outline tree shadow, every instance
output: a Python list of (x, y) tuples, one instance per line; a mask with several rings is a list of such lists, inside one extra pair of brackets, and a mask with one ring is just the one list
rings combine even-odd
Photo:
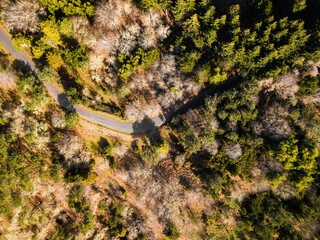
[(67, 90), (72, 87), (76, 87), (78, 90), (78, 85), (75, 81), (75, 78), (70, 75), (68, 71), (65, 67), (61, 67), (58, 69), (58, 73), (60, 77), (61, 81), (61, 83), (64, 89)]
[(110, 145), (110, 144), (106, 138), (101, 137), (98, 142), (98, 144), (100, 148), (101, 149), (102, 149)]
[(8, 54), (5, 53), (0, 51), (0, 65), (2, 69), (6, 69), (9, 65), (10, 62), (8, 58)]
[(14, 72), (18, 75), (23, 74), (27, 74), (30, 70), (34, 76), (37, 77), (35, 70), (33, 69), (32, 68), (29, 63), (25, 62), (21, 60), (16, 59), (12, 62), (11, 67), (12, 67)]
[(157, 134), (161, 135), (160, 134), (154, 120), (150, 119), (145, 119), (144, 121), (140, 122), (136, 122), (132, 124), (133, 132), (137, 134), (140, 133), (144, 133), (148, 135), (148, 137), (151, 133), (152, 135)]
[(67, 98), (64, 94), (60, 93), (59, 93), (57, 97), (57, 100), (61, 106), (62, 106), (69, 111), (74, 111), (77, 109), (75, 109), (72, 101)]

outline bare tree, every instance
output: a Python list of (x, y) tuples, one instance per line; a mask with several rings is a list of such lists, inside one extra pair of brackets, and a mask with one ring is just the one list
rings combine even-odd
[(243, 153), (242, 150), (241, 145), (233, 142), (229, 144), (224, 148), (224, 150), (226, 155), (233, 160), (235, 160), (241, 157)]
[(107, 1), (109, 2), (103, 2), (98, 5), (96, 9), (95, 16), (95, 24), (100, 28), (109, 30), (113, 30), (119, 28), (121, 25), (121, 23), (123, 11), (121, 4), (120, 5), (118, 1), (112, 0)]
[(319, 73), (318, 69), (316, 65), (313, 61), (308, 61), (307, 66), (307, 71), (312, 77), (316, 77)]
[(165, 40), (170, 34), (171, 32), (170, 27), (169, 25), (165, 25), (161, 24), (156, 30), (156, 34), (161, 41)]
[(25, 135), (24, 125), (26, 117), (25, 112), (24, 106), (20, 105), (11, 112), (13, 113), (7, 112), (7, 117), (9, 117), (13, 119), (14, 120), (10, 122), (10, 131), (16, 134), (20, 137), (24, 137)]
[(137, 25), (131, 25), (126, 29), (120, 32), (118, 46), (117, 44), (117, 48), (120, 53), (128, 56), (132, 50), (136, 47), (137, 41), (137, 37), (139, 36), (140, 32), (140, 27)]
[(128, 146), (124, 145), (119, 145), (121, 146), (115, 147), (113, 148), (113, 152), (116, 156), (120, 157), (120, 158), (125, 156), (127, 153), (129, 149)]
[(159, 13), (152, 10), (150, 10), (148, 11), (143, 13), (143, 23), (147, 26), (154, 28), (162, 23), (162, 21)]
[(291, 134), (291, 130), (290, 126), (288, 122), (285, 118), (288, 116), (288, 112), (285, 109), (278, 105), (273, 105), (275, 106), (268, 108), (270, 109), (266, 109), (258, 119), (252, 123), (252, 128), (255, 133), (259, 135), (262, 135), (276, 141), (280, 141), (280, 140), (288, 138)]
[(171, 108), (174, 104), (174, 101), (171, 96), (167, 93), (162, 93), (164, 94), (160, 94), (157, 98), (159, 102), (163, 108), (167, 109)]
[(215, 155), (218, 153), (219, 147), (219, 142), (217, 140), (213, 139), (208, 139), (208, 141), (205, 141), (203, 145), (203, 149), (207, 151), (209, 153), (214, 156)]
[(168, 76), (169, 75), (173, 75), (176, 73), (177, 69), (177, 65), (176, 60), (174, 55), (170, 54), (165, 54), (165, 55), (161, 57), (160, 68), (160, 74), (161, 78), (164, 78)]
[(92, 29), (91, 25), (87, 18), (84, 18), (80, 16), (72, 16), (70, 19), (74, 35), (79, 41), (89, 46), (90, 47), (94, 47), (97, 41), (97, 40), (91, 29)]
[(320, 89), (318, 86), (317, 91), (316, 93), (312, 95), (304, 96), (302, 99), (303, 103), (308, 104), (319, 104), (320, 102)]
[(51, 119), (53, 127), (60, 129), (64, 129), (66, 127), (66, 123), (64, 119), (64, 116), (60, 113), (53, 113), (52, 115), (52, 119)]
[(220, 123), (216, 117), (215, 116), (211, 118), (208, 123), (209, 127), (209, 129), (213, 129), (211, 130), (216, 131), (219, 129)]
[(278, 95), (284, 99), (293, 98), (294, 98), (296, 93), (298, 92), (299, 88), (298, 82), (302, 79), (298, 70), (295, 70), (287, 74), (281, 76), (276, 79), (271, 78), (269, 79), (265, 79), (260, 81), (259, 84), (262, 89), (267, 92), (275, 91)]
[(143, 90), (147, 88), (148, 88), (149, 84), (148, 86), (148, 81), (145, 75), (146, 74), (135, 74), (131, 79), (131, 80), (128, 85), (130, 89), (135, 90), (133, 89)]
[(5, 24), (10, 31), (15, 30), (13, 29), (19, 30), (25, 32), (29, 32), (34, 33), (40, 31), (40, 22), (39, 15), (45, 15), (45, 9), (40, 2), (36, 1), (24, 0), (20, 0), (15, 3), (11, 5), (5, 15), (4, 20)]
[(186, 92), (188, 93), (195, 94), (199, 93), (201, 89), (201, 86), (197, 85), (196, 83), (189, 79), (188, 79), (184, 81), (183, 82), (183, 87), (185, 91)]
[(97, 41), (97, 46), (98, 50), (100, 50), (104, 52), (104, 53), (108, 55), (112, 55), (116, 53), (118, 42), (119, 41), (118, 36), (113, 34), (114, 33), (107, 33), (109, 34), (105, 35)]
[(184, 155), (178, 155), (177, 157), (176, 155), (175, 162), (178, 166), (179, 167), (183, 166), (186, 161), (186, 159)]
[(145, 114), (141, 111), (142, 110), (138, 108), (133, 104), (131, 104), (127, 106), (125, 111), (125, 115), (128, 120), (136, 122), (140, 122), (144, 120), (145, 118)]
[(67, 132), (60, 137), (58, 142), (55, 145), (59, 153), (59, 154), (63, 155), (66, 159), (70, 159), (79, 153), (84, 147), (82, 141), (79, 136), (72, 132)]
[(145, 50), (147, 50), (154, 46), (156, 43), (156, 39), (152, 32), (150, 31), (145, 31), (140, 37), (139, 42), (140, 46)]
[(16, 87), (15, 80), (16, 77), (12, 74), (11, 74), (4, 72), (0, 72), (0, 88), (13, 89)]
[(50, 134), (50, 133), (48, 129), (48, 125), (46, 123), (42, 122), (37, 122), (37, 126), (36, 124), (34, 131), (35, 135), (34, 146), (35, 144), (36, 148), (41, 150), (42, 149), (51, 141)]
[(149, 119), (151, 119), (160, 115), (162, 108), (156, 101), (150, 101), (152, 102), (148, 102), (145, 106), (144, 104), (143, 110), (146, 115)]
[(71, 168), (75, 165), (80, 165), (84, 164), (87, 165), (91, 159), (91, 155), (89, 151), (85, 147), (85, 146), (79, 136), (72, 132), (67, 132), (59, 138), (59, 140), (55, 145), (55, 146), (60, 154), (65, 158), (64, 164), (67, 168)]
[(103, 62), (104, 58), (102, 56), (95, 53), (94, 52), (90, 52), (89, 55), (89, 66), (90, 70), (98, 70), (104, 67), (104, 63)]

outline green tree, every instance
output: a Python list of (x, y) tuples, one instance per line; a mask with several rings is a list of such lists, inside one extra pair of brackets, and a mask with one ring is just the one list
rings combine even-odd
[(65, 62), (74, 67), (75, 68), (79, 68), (83, 69), (88, 66), (87, 65), (88, 59), (86, 46), (76, 46), (71, 49), (67, 49), (61, 50), (61, 53)]
[(40, 71), (39, 70), (38, 76), (40, 80), (41, 81), (45, 83), (52, 83), (55, 77), (55, 73), (54, 69), (47, 67), (42, 68)]
[(27, 36), (23, 35), (20, 33), (17, 34), (12, 37), (12, 43), (15, 48), (19, 51), (21, 51), (21, 46), (29, 46), (27, 47), (31, 46), (31, 45), (33, 38), (32, 36)]
[(319, 155), (319, 152), (314, 141), (310, 140), (304, 140), (304, 142), (301, 142), (294, 138), (292, 135), (288, 140), (283, 140), (279, 145), (278, 149), (275, 153), (276, 158), (284, 164), (284, 169), (289, 170), (289, 179), (292, 183), (298, 190), (298, 191), (302, 191), (310, 185), (314, 180), (313, 176), (316, 172), (317, 166), (317, 162), (316, 160)]
[(78, 0), (41, 0), (42, 4), (48, 7), (49, 12), (54, 13), (59, 10), (61, 10), (64, 14), (68, 15), (72, 15), (89, 16), (93, 16), (95, 9), (91, 2), (92, 1)]
[(184, 27), (189, 34), (193, 35), (197, 35), (199, 33), (200, 23), (198, 19), (198, 15), (197, 14), (193, 14), (192, 16), (183, 23)]
[(175, 18), (175, 20), (179, 22), (183, 22), (183, 20), (189, 16), (195, 11), (196, 7), (195, 0), (178, 0), (173, 10), (173, 14)]
[(293, 8), (292, 12), (293, 10), (294, 13), (299, 12), (303, 10), (307, 7), (306, 2), (306, 0), (294, 0)]
[(67, 18), (63, 18), (63, 19), (58, 21), (58, 25), (59, 31), (63, 36), (67, 37), (71, 37), (73, 34), (74, 33), (72, 27), (70, 20)]
[(56, 69), (60, 68), (63, 64), (64, 62), (59, 52), (55, 51), (54, 52), (50, 52), (46, 54), (46, 58), (49, 65), (54, 68)]
[(41, 29), (44, 35), (42, 39), (43, 42), (49, 45), (55, 46), (60, 45), (62, 45), (61, 35), (59, 31), (59, 28), (54, 18), (50, 18), (52, 19), (49, 19), (40, 23)]
[(35, 46), (32, 47), (32, 53), (34, 57), (34, 58), (38, 59), (42, 57), (47, 50), (50, 49), (50, 46), (49, 46), (41, 40), (44, 40), (42, 39), (41, 39), (36, 42)]
[(191, 73), (195, 67), (197, 63), (201, 57), (201, 53), (198, 52), (194, 50), (190, 51), (192, 52), (187, 52), (183, 54), (183, 56), (179, 58), (179, 68), (182, 72), (187, 73)]

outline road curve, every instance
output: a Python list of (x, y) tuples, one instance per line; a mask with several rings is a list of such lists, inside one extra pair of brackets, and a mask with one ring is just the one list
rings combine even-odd
[[(213, 87), (201, 93), (185, 104), (179, 107), (177, 107), (153, 119), (141, 122), (142, 123), (129, 123), (107, 117), (83, 108), (79, 105), (75, 105), (69, 100), (54, 86), (52, 84), (46, 83), (43, 84), (51, 96), (57, 101), (64, 107), (69, 110), (76, 110), (79, 116), (87, 120), (115, 130), (127, 133), (136, 133), (147, 132), (168, 122), (172, 120), (172, 118), (204, 103), (207, 95), (211, 95), (219, 91), (221, 91), (233, 85), (236, 81), (236, 79), (229, 79), (221, 85)], [(12, 44), (11, 38), (0, 28), (0, 41), (3, 45), (17, 60), (21, 61), (24, 65), (30, 69), (36, 74), (38, 70), (33, 62), (21, 51), (17, 51)]]

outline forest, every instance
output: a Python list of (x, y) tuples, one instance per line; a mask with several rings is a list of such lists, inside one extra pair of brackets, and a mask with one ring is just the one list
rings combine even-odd
[[(9, 35), (16, 50), (24, 52), (35, 64), (38, 72), (32, 72), (0, 43), (0, 239), (39, 240), (126, 239), (131, 240), (248, 239), (320, 239), (320, 233), (320, 52), (320, 2), (316, 0), (133, 0), (0, 0), (0, 30)], [(177, 109), (197, 97), (203, 98), (163, 125), (146, 132), (127, 134), (110, 129), (80, 117), (77, 111), (65, 108), (52, 98), (46, 89), (47, 83), (56, 88), (75, 104), (88, 110), (121, 122), (140, 124)]]

